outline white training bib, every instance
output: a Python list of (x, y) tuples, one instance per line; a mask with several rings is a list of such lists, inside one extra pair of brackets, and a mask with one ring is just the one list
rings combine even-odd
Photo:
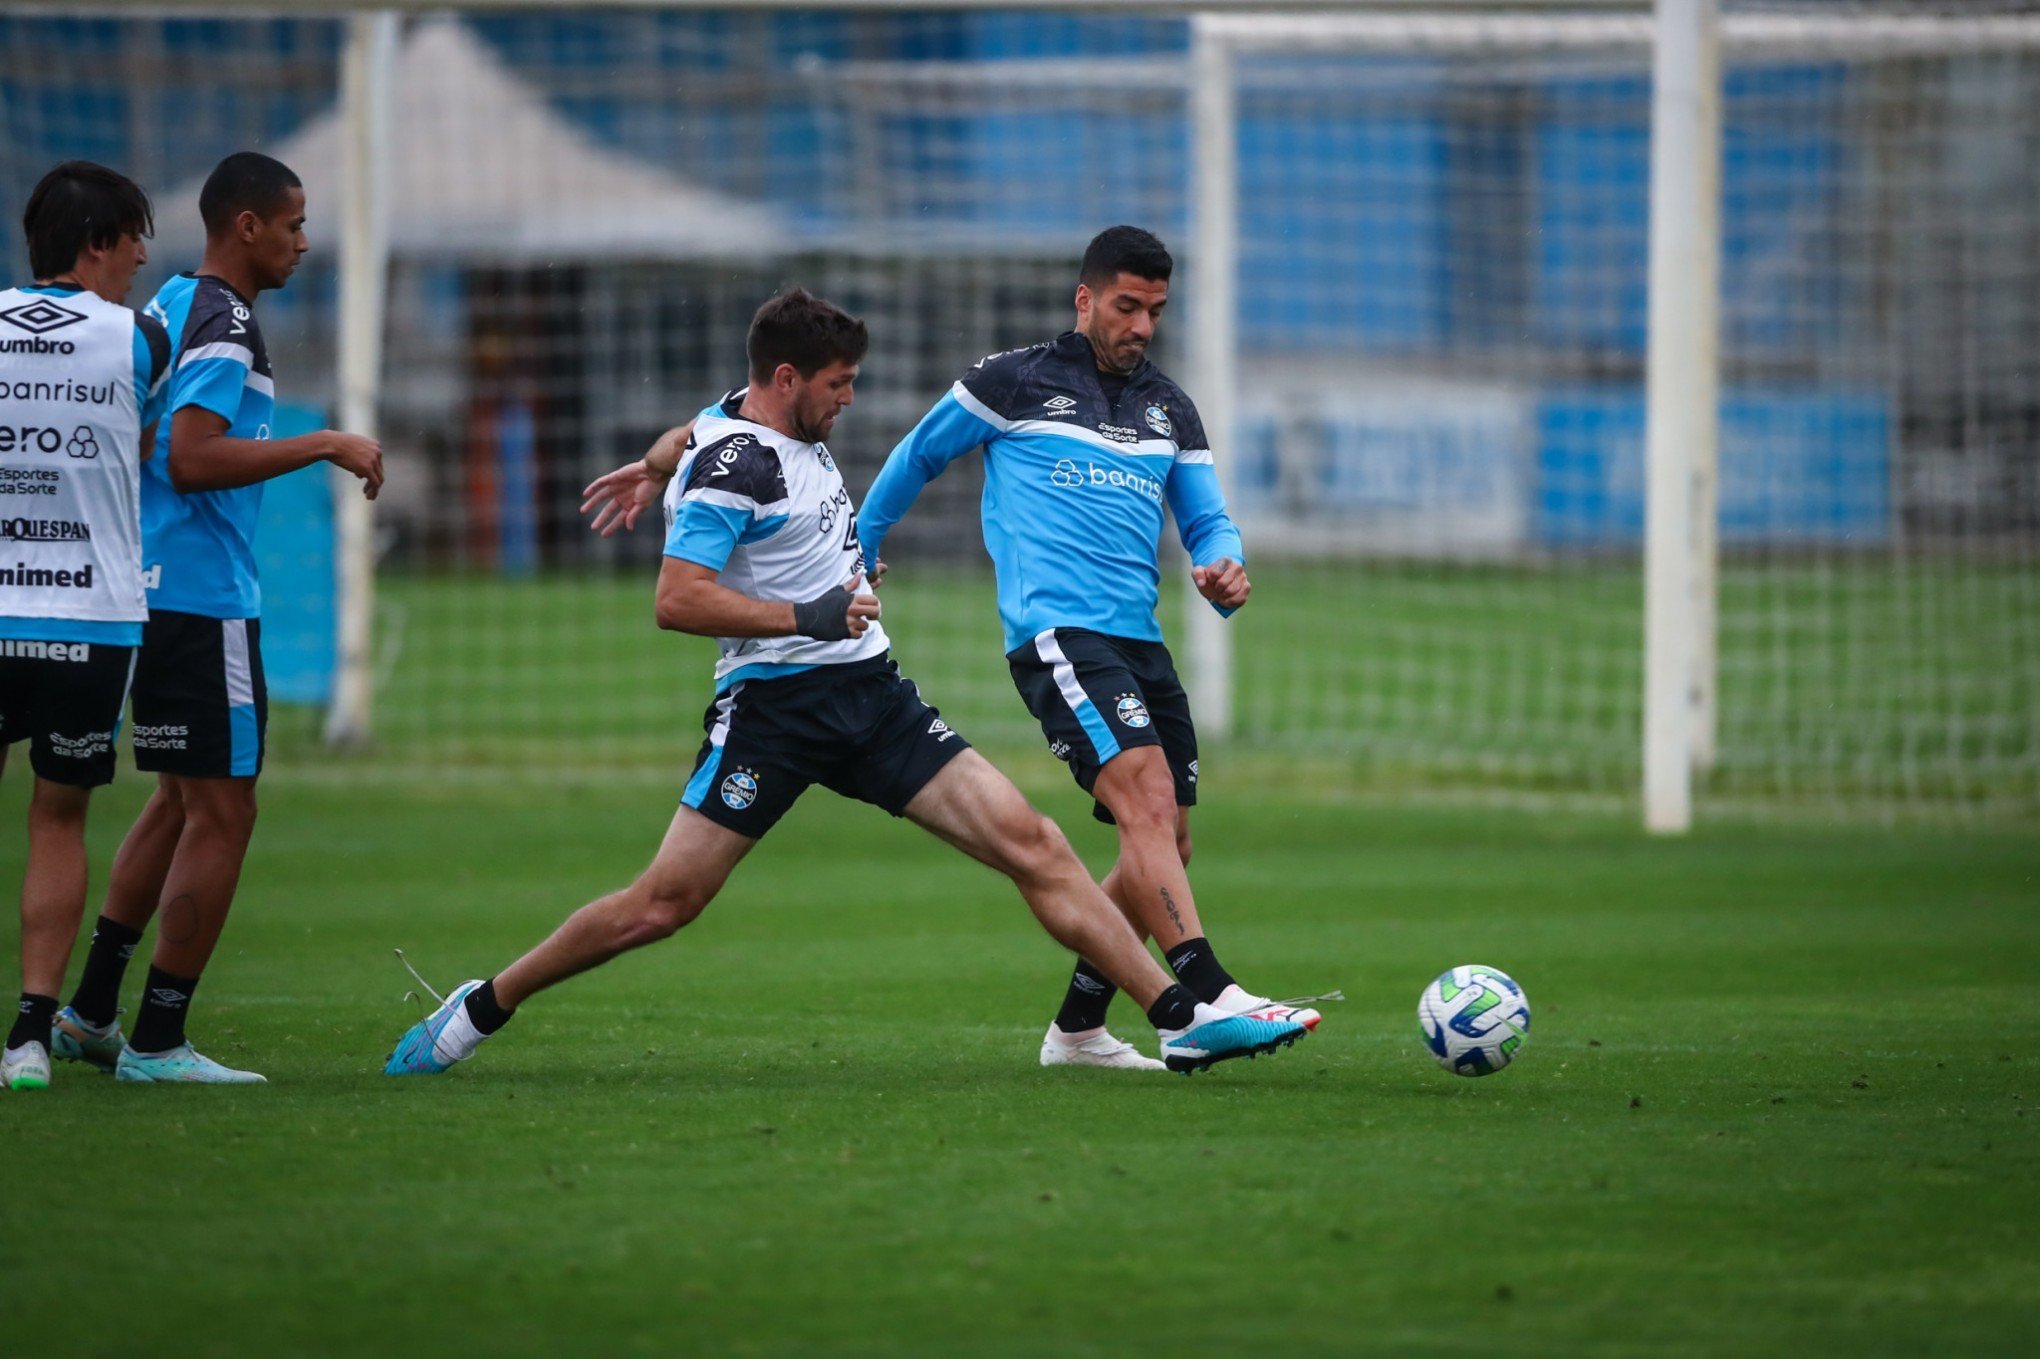
[(86, 291), (53, 295), (12, 289), (0, 291), (0, 616), (134, 623), (147, 620), (139, 524), (140, 416), (136, 384), (135, 313)]

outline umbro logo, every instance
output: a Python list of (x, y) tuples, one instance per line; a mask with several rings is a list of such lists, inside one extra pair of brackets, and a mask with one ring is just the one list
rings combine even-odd
[(189, 994), (169, 988), (153, 988), (150, 992), (151, 998), (160, 1005), (171, 1007), (181, 1006), (188, 1002)]
[(0, 319), (17, 328), (36, 335), (42, 335), (87, 320), (85, 315), (57, 305), (45, 298), (38, 298), (31, 302), (0, 312)]
[(936, 737), (938, 743), (948, 740), (955, 735), (954, 731), (948, 727), (945, 721), (938, 717), (932, 721), (927, 733)]
[(1050, 417), (1065, 416), (1073, 413), (1078, 403), (1074, 400), (1065, 395), (1057, 395), (1044, 402), (1044, 413)]

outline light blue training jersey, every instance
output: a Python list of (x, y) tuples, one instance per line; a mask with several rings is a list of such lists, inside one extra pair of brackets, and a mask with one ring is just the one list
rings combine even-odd
[(859, 521), (867, 561), (877, 563), (886, 535), (929, 481), (959, 457), (982, 445), (987, 463), (982, 509), (984, 542), (996, 569), (999, 609), (1008, 653), (1053, 628), (1081, 628), (1136, 641), (1160, 642), (1158, 552), (1166, 503), (1194, 564), (1208, 566), (1226, 557), (1244, 563), (1242, 540), (1225, 507), (1204, 428), (1193, 404), (1176, 384), (1144, 360), (1115, 400), (1104, 394), (1089, 339), (1070, 331), (1050, 342), (988, 357), (966, 374), (894, 449), (864, 501)]
[[(216, 491), (179, 492), (169, 477), (174, 441), (166, 436), (157, 456), (145, 465), (142, 486), (143, 553), (151, 608), (228, 619), (259, 617), (261, 602), (253, 544), (263, 495), (262, 483)], [(269, 357), (250, 302), (218, 277), (182, 273), (166, 282), (147, 308), (169, 331), (172, 347), (168, 416), (187, 406), (197, 406), (228, 420), (227, 437), (263, 440), (270, 438), (275, 398)]]

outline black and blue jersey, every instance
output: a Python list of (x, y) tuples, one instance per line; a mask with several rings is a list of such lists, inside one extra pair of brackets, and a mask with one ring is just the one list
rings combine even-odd
[[(261, 483), (229, 489), (180, 493), (170, 479), (170, 461), (177, 451), (166, 436), (165, 450), (144, 466), (141, 504), (145, 569), (151, 581), (149, 607), (224, 619), (253, 619), (261, 614), (254, 541), (264, 491)], [(270, 359), (250, 302), (221, 279), (184, 272), (167, 281), (145, 310), (164, 324), (173, 343), (167, 414), (195, 405), (227, 419), (229, 438), (268, 440), (275, 406)]]
[(1185, 547), (1197, 565), (1245, 559), (1240, 535), (1227, 514), (1205, 430), (1189, 396), (1153, 364), (1143, 360), (1115, 399), (1105, 394), (1089, 339), (1074, 330), (1045, 343), (988, 357), (960, 379), (893, 451), (864, 501), (859, 520), (866, 560), (876, 563), (886, 535), (930, 479), (975, 447), (986, 449), (983, 536), (997, 573), (999, 607), (1008, 651), (1053, 628), (1080, 628), (1139, 641), (1160, 641), (1158, 552), (1165, 503), (1175, 518)]

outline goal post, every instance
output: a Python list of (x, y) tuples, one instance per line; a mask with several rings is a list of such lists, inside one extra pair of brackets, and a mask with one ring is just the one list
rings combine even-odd
[[(1455, 759), (1497, 770), (1517, 763), (1502, 746), (1520, 742), (1528, 777), (1608, 786), (1607, 768), (1626, 766), (1651, 831), (1684, 831), (1700, 798), (1727, 807), (1814, 796), (1887, 814), (2029, 799), (2032, 753), (2025, 667), (2031, 595), (2012, 578), (2031, 551), (2015, 531), (1923, 536), (1916, 406), (2015, 403), (2020, 399), (1977, 367), (1945, 371), (1940, 391), (1925, 391), (1889, 342), (1900, 296), (1933, 311), (1941, 301), (1896, 274), (1919, 261), (1919, 213), (1851, 221), (1946, 173), (1924, 141), (1966, 165), (1946, 207), (1965, 242), (2033, 239), (2012, 168), (2036, 149), (2032, 94), (2040, 17), (1886, 4), (1830, 12), (1720, 12), (1719, 0), (1661, 0), (1653, 13), (1394, 12), (1202, 17), (1194, 24), (1197, 80), (1225, 71), (1239, 88), (1195, 94), (1197, 203), (1234, 181), (1241, 128), (1303, 122), (1337, 101), (1283, 98), (1319, 62), (1348, 57), (1348, 82), (1388, 92), (1350, 100), (1384, 171), (1376, 184), (1340, 184), (1335, 134), (1313, 129), (1321, 159), (1281, 187), (1301, 201), (1359, 203), (1339, 226), (1354, 265), (1366, 261), (1367, 198), (1432, 190), (1423, 172), (1483, 176), (1509, 154), (1537, 160), (1533, 204), (1506, 186), (1488, 198), (1518, 236), (1574, 232), (1570, 262), (1547, 243), (1531, 267), (1556, 279), (1499, 344), (1442, 347), (1420, 317), (1358, 357), (1345, 379), (1378, 369), (1382, 391), (1348, 402), (1330, 442), (1387, 444), (1443, 438), (1452, 421), (1399, 414), (1410, 388), (1429, 383), (1439, 403), (1491, 401), (1533, 423), (1533, 531), (1496, 546), (1447, 505), (1455, 489), (1426, 484), (1421, 456), (1404, 457), (1404, 484), (1359, 488), (1343, 522), (1280, 483), (1327, 489), (1323, 429), (1299, 439), (1250, 401), (1239, 417), (1259, 434), (1273, 473), (1253, 473), (1241, 508), (1275, 553), (1365, 563), (1350, 579), (1421, 598), (1441, 573), (1479, 562), (1516, 565), (1504, 607), (1587, 621), (1571, 604), (1620, 574), (1627, 531), (1640, 555), (1635, 666), (1594, 666), (1636, 684), (1633, 704), (1576, 692), (1539, 709), (1533, 691), (1569, 657), (1498, 616), (1487, 654), (1456, 637), (1411, 638), (1400, 665), (1347, 673), (1386, 688), (1410, 678), (1435, 691), (1428, 760), (1466, 739)], [(1963, 675), (1923, 658), (1919, 591), (2001, 600), (1992, 661)], [(2011, 116), (1996, 132), (2004, 167), (1952, 150), (1966, 130), (1951, 92), (1970, 81), (1995, 92)], [(1199, 369), (1207, 393), (1268, 387), (1291, 359), (1249, 325), (1226, 370)], [(1261, 240), (1236, 228), (1198, 235), (1200, 292), (1277, 245), (1264, 221)], [(1874, 680), (1837, 665), (1837, 646), (1868, 654), (1876, 630), (1890, 630), (1893, 672)], [(2006, 243), (1975, 252), (2002, 287), (2031, 289), (2035, 271)], [(1509, 711), (1506, 723), (1452, 705), (1469, 663), (1498, 666), (1476, 703)], [(1482, 281), (1477, 252), (1495, 239), (1458, 221), (1448, 271)], [(2034, 371), (2030, 332), (2004, 321), (2004, 370)], [(1281, 722), (1245, 693), (1233, 717), (1249, 741)], [(1401, 183), (1378, 143), (1400, 135), (1424, 167)], [(1550, 755), (1552, 741), (1607, 751), (1600, 773)], [(1538, 117), (1539, 103), (1555, 109), (1525, 150), (1495, 126)], [(1770, 171), (1787, 209), (1770, 212), (1759, 194)], [(1729, 61), (1738, 114), (1724, 119), (1724, 65)], [(1634, 324), (1636, 367), (1625, 371), (1623, 327)], [(1582, 631), (1615, 634), (1612, 606)], [(1647, 202), (1647, 231), (1619, 219)], [(1407, 660), (1419, 648), (1438, 653), (1428, 672)], [(1724, 211), (1736, 271), (1724, 278)], [(1305, 205), (1281, 229), (1308, 233)], [(1635, 743), (1608, 737), (1627, 715)], [(1734, 555), (1723, 580), (1723, 525)], [(1626, 494), (1640, 523), (1620, 524)], [(1507, 440), (1506, 414), (1487, 433)]]
[[(391, 81), (399, 33), (397, 16), (386, 11), (356, 14), (348, 19), (341, 75), (343, 182), (337, 380), (341, 428), (373, 438), (378, 432), (387, 280), (386, 211)], [(335, 500), (337, 599), (335, 678), (323, 731), (327, 744), (341, 747), (361, 746), (370, 738), (373, 707), (373, 643), (375, 563), (373, 507), (354, 478), (335, 472), (331, 478)]]
[(1646, 448), (1644, 694), (1642, 791), (1645, 827), (1657, 833), (1684, 833), (1692, 823), (1692, 773), (1712, 748), (1715, 572), (1715, 486), (1718, 455), (1718, 278), (1720, 247), (1721, 89), (1717, 0), (1660, 0), (1655, 17), (1651, 111), (1645, 421)]

